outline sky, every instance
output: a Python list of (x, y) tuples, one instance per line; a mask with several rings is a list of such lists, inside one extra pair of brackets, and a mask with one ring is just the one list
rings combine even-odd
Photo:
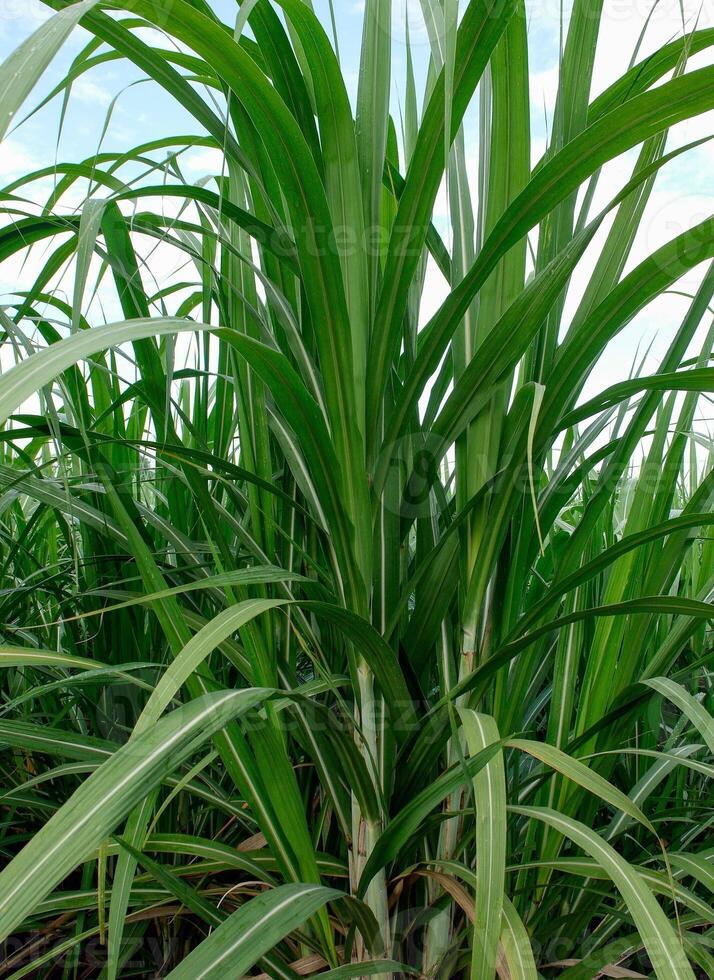
[[(57, 130), (59, 101), (34, 114), (0, 144), (0, 186), (33, 169), (51, 165), (56, 160), (75, 161), (92, 155), (99, 148), (121, 150), (162, 135), (197, 132), (195, 123), (183, 108), (124, 61), (100, 65), (76, 82), (61, 134)], [(653, 0), (604, 0), (604, 12), (592, 94), (593, 98), (626, 70), (649, 15), (649, 25), (641, 45), (640, 58), (695, 26), (714, 27), (714, 0), (661, 0), (653, 5)], [(714, 141), (669, 164), (659, 176), (628, 269), (660, 245), (714, 212)], [(569, 0), (526, 0), (530, 49), (533, 155), (536, 160), (544, 149), (557, 89), (561, 7), (567, 21)], [(687, 309), (687, 296), (669, 295), (652, 304), (610, 346), (593, 377), (586, 395), (628, 375), (634, 361), (647, 352), (647, 366), (654, 368)], [(420, 11), (420, 0), (393, 0), (393, 111), (398, 119), (400, 93), (404, 91), (406, 56), (403, 25), (407, 11), (418, 80), (423, 79), (428, 56), (428, 42)], [(351, 97), (356, 93), (364, 0), (334, 0), (340, 55)], [(4, 58), (48, 17), (48, 9), (38, 0), (0, 0), (0, 57)], [(82, 29), (76, 30), (26, 104), (27, 111), (64, 76), (72, 59), (90, 38)], [(31, 284), (44, 256), (37, 248), (28, 261), (0, 265), (0, 295)], [(594, 206), (605, 204), (628, 181), (635, 154), (629, 153), (605, 167)], [(198, 147), (182, 157), (185, 176), (196, 180), (220, 170), (220, 154)], [(714, 133), (714, 112), (673, 128), (668, 148)], [(447, 287), (435, 270), (431, 270), (426, 283), (423, 314), (426, 319), (445, 298)], [(474, 189), (478, 160), (476, 112), (468, 113), (465, 123), (467, 162)], [(592, 258), (605, 228), (573, 280), (568, 307), (572, 310), (592, 268)], [(156, 251), (151, 266), (159, 280), (172, 275), (176, 257)], [(434, 219), (448, 240), (446, 195), (440, 193)], [(217, 11), (230, 23), (238, 7), (232, 0), (213, 0)], [(677, 288), (685, 294), (694, 291), (701, 276), (701, 268), (683, 278)], [(329, 0), (314, 0), (314, 7), (329, 31)], [(714, 62), (711, 50), (690, 60), (690, 69)], [(52, 182), (37, 185), (38, 199), (44, 200)], [(102, 310), (109, 320), (113, 313), (109, 299)]]

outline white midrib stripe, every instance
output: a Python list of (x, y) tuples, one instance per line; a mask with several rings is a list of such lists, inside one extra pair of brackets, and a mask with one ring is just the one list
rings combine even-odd
[[(489, 807), (488, 811), (489, 815), (493, 815), (493, 788), (492, 779), (494, 774), (491, 762), (488, 762), (483, 771), (487, 788)], [(479, 730), (479, 734), (482, 745), (485, 749), (490, 744), (487, 740), (487, 735), (481, 717), (475, 712), (475, 720)], [(494, 850), (492, 846), (488, 849), (488, 874), (489, 882), (493, 881), (494, 861)], [(493, 917), (493, 905), (488, 901), (486, 911), (486, 922), (483, 928), (484, 938), (488, 933), (488, 928)], [(485, 944), (483, 948), (485, 951)]]
[[(79, 749), (88, 754), (98, 755), (105, 759), (110, 759), (113, 753), (107, 749), (78, 742), (71, 741), (67, 739), (54, 739), (37, 734), (22, 732), (24, 744), (28, 744), (33, 743), (42, 746), (48, 743), (59, 745), (66, 748), (74, 748)], [(0, 734), (2, 734), (2, 728), (0, 725)]]
[[(261, 805), (261, 796), (259, 790), (242, 761), (232, 738), (226, 738), (226, 746), (230, 752), (236, 766), (240, 771), (246, 785), (250, 790), (257, 804), (261, 806), (261, 815), (264, 822), (264, 829), (270, 828), (274, 845), (278, 848), (287, 866), (297, 878), (298, 871), (290, 854), (286, 850), (279, 829), (277, 829), (269, 811)], [(202, 689), (206, 689), (201, 681)]]
[(259, 929), (263, 928), (268, 920), (296, 900), (314, 892), (321, 891), (320, 886), (316, 886), (301, 892), (298, 895), (292, 894), (272, 909), (262, 918), (246, 931), (242, 932), (235, 942), (210, 964), (201, 973), (196, 975), (195, 980), (200, 980), (209, 975), (214, 968), (228, 957), (256, 932)]
[(73, 665), (78, 662), (87, 665), (96, 666), (95, 662), (90, 660), (82, 661), (69, 658), (62, 654), (56, 653), (49, 651), (30, 651), (22, 649), (14, 650), (8, 647), (7, 651), (0, 651), (0, 659), (7, 658), (20, 655), (24, 659), (30, 660), (34, 659), (43, 661), (56, 662), (63, 664)]
[(90, 810), (47, 850), (43, 856), (33, 865), (32, 869), (15, 884), (0, 902), (0, 912), (5, 910), (18, 891), (25, 887), (28, 878), (48, 863), (51, 859), (65, 844), (76, 833), (101, 809), (141, 772), (153, 763), (156, 758), (164, 753), (214, 711), (236, 696), (237, 692), (231, 692), (220, 701), (211, 703), (200, 715), (196, 716), (186, 728), (182, 728), (167, 741), (160, 745), (123, 779), (112, 788), (108, 794), (97, 802)]
[[(152, 725), (156, 723), (180, 687), (221, 642), (260, 612), (272, 608), (265, 605), (266, 600), (255, 599), (225, 610), (207, 624), (190, 640), (165, 672), (148, 701), (135, 727), (135, 734), (139, 734)], [(195, 653), (197, 649), (201, 652), (198, 662)]]
[[(520, 972), (522, 976), (526, 976), (526, 962), (518, 936), (509, 916), (505, 913), (505, 906), (502, 916), (506, 929), (511, 937), (512, 941), (512, 946), (515, 956), (520, 968)], [(517, 913), (514, 908), (515, 915)]]
[(686, 690), (678, 690), (679, 685), (668, 683), (663, 683), (660, 678), (653, 678), (644, 682), (649, 686), (672, 702), (686, 715), (690, 722), (697, 728), (713, 753), (714, 751), (714, 720), (695, 698), (690, 695)]
[[(632, 795), (631, 800), (637, 806), (647, 798), (651, 789), (673, 769), (677, 764), (676, 760), (661, 760), (653, 765), (641, 783), (638, 791)], [(633, 820), (632, 816), (625, 812), (621, 812), (614, 821), (606, 836), (608, 840), (614, 837), (628, 819)]]
[[(7, 372), (2, 387), (0, 404), (12, 399), (13, 403), (7, 408), (0, 410), (0, 422), (4, 422), (31, 391), (25, 391), (36, 370), (40, 370), (40, 380), (35, 383), (37, 388), (43, 386), (63, 370), (66, 364), (68, 345), (71, 352), (76, 347), (79, 352), (73, 360), (84, 360), (95, 351), (95, 344), (86, 345), (87, 337), (83, 333), (74, 336), (83, 343), (73, 343), (74, 337), (49, 348), (45, 348)], [(168, 319), (123, 321), (119, 323), (93, 328), (93, 338), (102, 340), (98, 347), (115, 347), (128, 340), (140, 338), (145, 324), (149, 328), (147, 336), (158, 336), (173, 332), (182, 333), (188, 330), (199, 332), (214, 329), (208, 325), (167, 318)], [(103, 344), (105, 336), (108, 340)]]
[[(595, 833), (592, 838), (587, 839), (590, 847), (601, 852), (604, 857), (606, 865), (614, 866), (621, 876), (620, 891), (625, 884), (627, 891), (631, 893), (636, 902), (645, 914), (651, 928), (651, 939), (655, 940), (660, 949), (664, 952), (666, 960), (671, 963), (672, 961), (667, 952), (665, 945), (660, 941), (659, 927), (652, 915), (648, 906), (640, 897), (627, 880), (626, 875), (622, 875), (622, 870), (619, 866), (619, 862), (612, 857), (610, 845), (601, 844)], [(565, 828), (569, 828), (572, 834), (573, 827), (566, 821), (552, 818), (556, 823), (561, 822)]]

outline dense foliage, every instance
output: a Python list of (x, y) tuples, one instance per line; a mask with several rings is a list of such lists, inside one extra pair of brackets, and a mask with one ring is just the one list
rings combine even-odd
[[(422, 0), (431, 58), (422, 86), (408, 46), (406, 82), (392, 71), (391, 0), (367, 0), (358, 95), (352, 105), (331, 36), (306, 0), (243, 0), (236, 23), (222, 24), (208, 0), (47, 1), (54, 15), (5, 63), (0, 81), (0, 133), (5, 133), (78, 20), (91, 37), (52, 96), (59, 107), (93, 66), (128, 60), (192, 114), (199, 135), (103, 149), (90, 159), (53, 162), (3, 189), (0, 262), (42, 255), (34, 288), (3, 300), (0, 394), (0, 669), (2, 976), (217, 978), (375, 975), (580, 980), (601, 976), (714, 977), (711, 624), (714, 587), (712, 446), (696, 420), (713, 387), (714, 220), (707, 219), (637, 262), (631, 252), (661, 167), (665, 169), (669, 127), (714, 109), (714, 67), (690, 67), (691, 57), (712, 51), (714, 30), (694, 29), (644, 58), (594, 100), (589, 99), (603, 0), (575, 0), (564, 40), (558, 96), (546, 155), (531, 166), (528, 24), (522, 0)], [(700, 285), (658, 365), (593, 395), (587, 386), (600, 356), (633, 318), (697, 266)], [(638, 147), (636, 163), (605, 210), (593, 209), (600, 169)], [(198, 145), (222, 151), (223, 168), (207, 181), (185, 179), (181, 155)], [(478, 180), (465, 154), (465, 118), (479, 129)], [(181, 273), (165, 280), (154, 264), (166, 248), (182, 259)], [(435, 275), (450, 285), (432, 316), (422, 313)], [(432, 223), (441, 187), (448, 187), (450, 233)], [(584, 261), (590, 275), (575, 303), (567, 287)], [(121, 320), (104, 324), (101, 297), (121, 306)], [(401, 118), (390, 112), (393, 85), (403, 94)]]

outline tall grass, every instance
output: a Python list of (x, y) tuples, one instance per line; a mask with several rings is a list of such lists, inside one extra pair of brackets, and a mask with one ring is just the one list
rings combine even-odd
[[(531, 166), (528, 27), (523, 0), (421, 0), (431, 47), (423, 80), (408, 46), (406, 83), (391, 63), (391, 2), (366, 0), (359, 91), (351, 103), (331, 35), (306, 0), (242, 2), (236, 23), (222, 24), (207, 0), (50, 1), (55, 13), (3, 66), (0, 119), (5, 133), (79, 18), (91, 37), (52, 96), (65, 107), (73, 85), (97, 64), (130, 62), (189, 111), (202, 135), (105, 148), (89, 159), (53, 162), (4, 188), (0, 262), (40, 255), (35, 285), (3, 303), (0, 392), (2, 761), (0, 911), (4, 976), (217, 978), (398, 975), (516, 979), (651, 975), (668, 980), (714, 975), (711, 619), (714, 583), (712, 446), (697, 419), (711, 402), (714, 220), (708, 218), (638, 262), (632, 253), (659, 171), (684, 150), (667, 151), (668, 128), (714, 108), (714, 67), (690, 67), (692, 56), (712, 51), (714, 30), (695, 28), (646, 57), (592, 101), (590, 94), (603, 0), (575, 0), (565, 34), (556, 107), (545, 156)], [(659, 363), (592, 395), (593, 368), (630, 321), (697, 266), (700, 284)], [(640, 151), (617, 196), (599, 212), (593, 207), (601, 168), (635, 147)], [(183, 153), (197, 146), (222, 150), (222, 172), (194, 184), (184, 177)], [(467, 161), (465, 127), (479, 125), (478, 181)], [(432, 223), (440, 187), (448, 187), (449, 234)], [(450, 287), (430, 319), (422, 313), (439, 274)], [(180, 257), (180, 273), (162, 279), (159, 255)], [(389, 115), (393, 86), (401, 92), (402, 117)], [(105, 304), (121, 306), (120, 319), (103, 323)], [(588, 285), (579, 293), (568, 285), (585, 268)]]

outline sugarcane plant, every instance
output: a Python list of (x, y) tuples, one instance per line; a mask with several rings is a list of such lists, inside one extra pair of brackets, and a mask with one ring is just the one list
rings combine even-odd
[[(522, 0), (421, 0), (429, 70), (417, 69), (406, 25), (406, 78), (395, 70), (392, 0), (366, 0), (359, 81), (352, 99), (329, 15), (323, 25), (310, 0), (243, 0), (225, 24), (209, 0), (48, 0), (51, 16), (5, 62), (0, 79), (0, 136), (40, 105), (56, 104), (60, 127), (76, 83), (99, 65), (127, 63), (191, 114), (195, 134), (102, 148), (85, 160), (48, 159), (1, 191), (0, 264), (35, 259), (34, 286), (2, 297), (0, 405), (1, 932), (3, 977), (323, 977), (400, 976), (586, 980), (599, 976), (714, 977), (711, 621), (714, 616), (714, 459), (705, 419), (713, 388), (714, 218), (703, 220), (638, 261), (633, 250), (660, 172), (700, 144), (668, 144), (669, 128), (714, 109), (713, 31), (694, 24), (590, 98), (604, 0), (575, 0), (564, 30), (557, 98), (543, 158), (532, 158), (528, 9)], [(628, 323), (695, 269), (697, 284), (660, 360), (638, 359), (622, 381), (591, 394), (594, 367)], [(86, 41), (56, 88), (45, 82), (50, 61), (78, 25)], [(189, 180), (182, 160), (195, 148), (211, 148), (219, 162), (207, 179)], [(619, 159), (620, 189), (604, 207), (594, 207), (601, 168)], [(424, 315), (435, 280), (449, 287), (435, 313)], [(178, 273), (162, 275), (157, 255), (174, 256)], [(445, 189), (449, 223), (434, 215)]]

